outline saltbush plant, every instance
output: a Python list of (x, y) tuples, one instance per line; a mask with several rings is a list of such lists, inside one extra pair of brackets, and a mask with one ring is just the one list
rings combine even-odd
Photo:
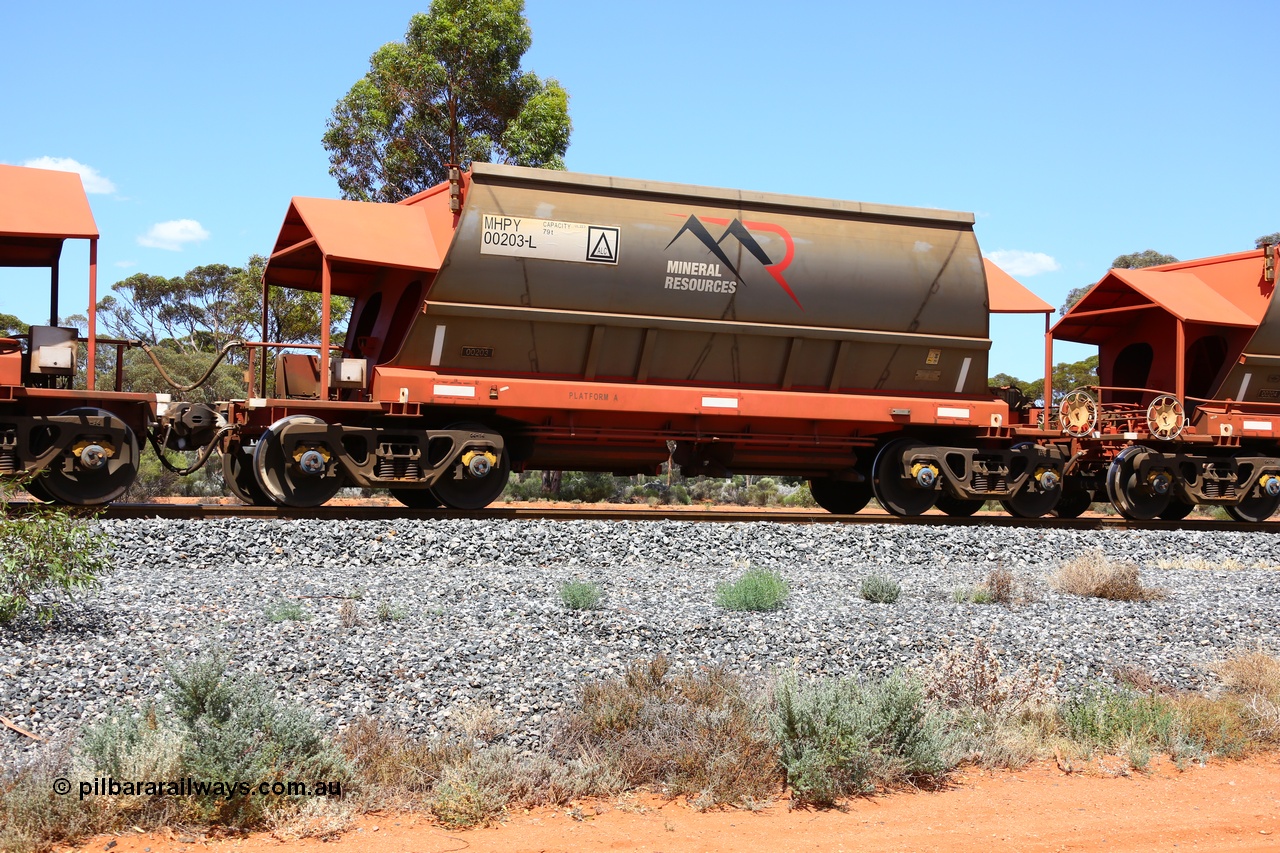
[(862, 682), (846, 678), (825, 678), (803, 684), (794, 674), (783, 677), (777, 687), (770, 722), (788, 784), (798, 800), (826, 806), (842, 798), (904, 783), (917, 785), (940, 782), (954, 765), (947, 715), (943, 709), (925, 698), (922, 685), (910, 676), (895, 674), (885, 679)]
[(901, 592), (901, 587), (894, 579), (872, 574), (863, 579), (860, 589), (860, 596), (869, 602), (890, 604), (894, 603), (899, 599)]
[(274, 623), (288, 621), (309, 621), (313, 615), (298, 602), (287, 600), (282, 600), (267, 607), (264, 611), (265, 618), (270, 622)]
[(600, 604), (602, 596), (601, 590), (598, 584), (586, 581), (571, 581), (563, 584), (560, 588), (560, 597), (563, 604), (568, 608), (574, 610), (591, 610), (597, 608)]
[(723, 609), (734, 611), (772, 611), (780, 609), (785, 603), (790, 594), (790, 588), (786, 581), (777, 573), (763, 569), (750, 569), (734, 582), (719, 584), (716, 589), (716, 604)]
[(48, 624), (76, 594), (100, 587), (101, 577), (113, 568), (106, 538), (92, 520), (72, 514), (66, 510), (47, 507), (31, 509), (19, 516), (8, 515), (9, 491), (5, 484), (0, 484), (0, 623), (10, 622), (27, 613), (41, 624)]

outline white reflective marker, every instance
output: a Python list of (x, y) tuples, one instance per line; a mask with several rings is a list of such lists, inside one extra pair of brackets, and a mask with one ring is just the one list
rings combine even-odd
[(441, 362), (446, 325), (436, 325), (430, 364), (432, 366), (438, 366)]
[(475, 397), (476, 392), (474, 386), (448, 385), (442, 385), (438, 384), (433, 386), (433, 395), (438, 396), (463, 397)]
[[(963, 361), (962, 368), (960, 372), (958, 381), (955, 388), (956, 393), (960, 393), (962, 390), (969, 371), (972, 359), (971, 357), (966, 357)], [(967, 417), (967, 412), (965, 416)]]

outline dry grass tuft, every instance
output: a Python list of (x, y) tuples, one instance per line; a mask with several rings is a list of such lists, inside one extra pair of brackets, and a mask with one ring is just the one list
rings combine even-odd
[(1120, 685), (1128, 688), (1138, 693), (1172, 695), (1174, 691), (1169, 686), (1158, 681), (1147, 671), (1138, 666), (1127, 664), (1112, 668), (1110, 672), (1113, 679)]
[(1249, 652), (1240, 652), (1231, 655), (1218, 666), (1218, 674), (1228, 689), (1234, 693), (1247, 696), (1261, 696), (1280, 703), (1280, 660), (1260, 649)]
[(403, 730), (362, 716), (338, 736), (338, 746), (351, 763), (360, 782), (359, 795), (366, 808), (405, 807), (421, 805), (443, 775), (446, 768), (464, 763), (471, 757), (474, 748), (468, 743), (434, 740), (412, 736)]
[(986, 580), (985, 584), (994, 602), (1008, 606), (1012, 605), (1017, 597), (1017, 583), (1013, 572), (1003, 567), (998, 567), (990, 571)]
[(1029, 709), (1052, 708), (1058, 700), (1056, 682), (1061, 674), (1061, 665), (1045, 670), (1037, 660), (1011, 674), (1005, 674), (996, 654), (982, 638), (977, 638), (971, 647), (950, 649), (939, 653), (922, 675), (926, 697), (953, 709), (970, 709), (1007, 716), (1016, 716)]
[(593, 757), (631, 785), (658, 785), (675, 795), (690, 795), (696, 808), (726, 803), (745, 805), (776, 795), (779, 779), (776, 756), (765, 720), (764, 705), (749, 694), (742, 680), (719, 667), (687, 674), (672, 674), (665, 656), (631, 666), (622, 678), (584, 685), (578, 707), (567, 715), (553, 742), (553, 752), (575, 758)]
[(355, 600), (349, 598), (344, 600), (339, 609), (339, 622), (342, 628), (352, 629), (363, 625), (363, 620), (360, 615), (358, 606)]
[(1229, 656), (1218, 668), (1219, 675), (1229, 691), (1244, 703), (1242, 713), (1248, 728), (1248, 737), (1253, 741), (1270, 745), (1280, 744), (1280, 659), (1259, 649), (1251, 652), (1240, 652)]
[(1135, 563), (1111, 560), (1099, 549), (1093, 549), (1061, 563), (1058, 570), (1051, 579), (1051, 586), (1060, 592), (1082, 596), (1124, 601), (1152, 601), (1166, 598), (1165, 590), (1144, 585), (1141, 581), (1138, 567)]
[(325, 797), (309, 798), (295, 809), (283, 809), (268, 814), (268, 822), (272, 836), (281, 841), (294, 841), (305, 838), (332, 839), (351, 826), (360, 810), (354, 802)]

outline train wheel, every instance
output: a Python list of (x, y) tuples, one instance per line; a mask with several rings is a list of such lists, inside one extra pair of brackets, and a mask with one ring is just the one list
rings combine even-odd
[[(1028, 478), (1014, 495), (1001, 502), (1007, 512), (1016, 517), (1032, 519), (1041, 517), (1053, 511), (1063, 494), (1059, 477), (1056, 472), (1045, 472), (1044, 478), (1053, 477), (1054, 483), (1053, 488), (1045, 488), (1040, 480), (1033, 476)], [(1026, 447), (1035, 447), (1030, 442), (1014, 445), (1013, 450)]]
[(1229, 516), (1238, 521), (1249, 523), (1258, 523), (1268, 520), (1280, 507), (1280, 496), (1273, 497), (1264, 493), (1258, 496), (1247, 498), (1239, 504), (1226, 506), (1224, 508)]
[(411, 489), (407, 488), (390, 488), (389, 491), (394, 498), (403, 505), (411, 509), (424, 510), (435, 509), (441, 507), (441, 502), (430, 489), (424, 488)]
[(133, 431), (110, 412), (95, 408), (75, 408), (62, 413), (60, 417), (76, 416), (109, 418), (118, 422), (124, 431), (124, 439), (120, 447), (109, 447), (106, 435), (96, 435), (94, 428), (86, 424), (67, 454), (57, 459), (41, 473), (35, 494), (38, 498), (43, 494), (55, 502), (83, 506), (104, 504), (116, 500), (130, 487), (136, 478), (140, 447)]
[(936, 501), (936, 506), (947, 515), (953, 517), (968, 517), (973, 515), (983, 507), (986, 501), (977, 499), (962, 499), (943, 492)]
[(1010, 498), (1001, 502), (1011, 516), (1030, 519), (1043, 517), (1055, 509), (1062, 496), (1061, 488), (1043, 489), (1032, 477)]
[(886, 444), (877, 455), (873, 465), (873, 490), (878, 502), (891, 514), (904, 517), (921, 515), (933, 506), (939, 495), (938, 488), (923, 488), (918, 485), (919, 478), (903, 476), (901, 462), (903, 453), (913, 448), (925, 446), (920, 442), (913, 439), (897, 439)]
[(321, 419), (306, 415), (293, 415), (281, 419), (272, 425), (261, 437), (253, 453), (253, 470), (258, 485), (265, 496), (275, 503), (284, 506), (307, 508), (323, 505), (345, 485), (345, 478), (338, 469), (330, 475), (326, 470), (327, 462), (318, 450), (307, 450), (296, 460), (285, 456), (282, 437), (291, 425), (319, 425), (324, 423)]
[(834, 480), (830, 478), (817, 478), (809, 481), (810, 491), (815, 502), (822, 508), (833, 514), (855, 514), (866, 506), (873, 496), (871, 485), (865, 481), (859, 483)]
[(1171, 495), (1167, 487), (1163, 494), (1149, 484), (1141, 481), (1138, 474), (1140, 463), (1150, 451), (1140, 446), (1132, 446), (1124, 449), (1115, 457), (1107, 473), (1105, 481), (1108, 497), (1123, 517), (1133, 520), (1149, 520), (1155, 518), (1169, 506)]
[[(434, 483), (431, 490), (444, 506), (455, 509), (474, 510), (483, 508), (501, 495), (508, 481), (510, 470), (509, 455), (505, 449), (496, 461), (489, 461), (483, 456), (473, 459), (471, 464), (459, 464), (454, 471), (447, 472)], [(465, 430), (477, 432), (492, 432), (488, 427), (473, 423), (458, 423), (447, 428), (451, 430)], [(486, 459), (486, 463), (480, 463), (479, 459)]]
[(253, 469), (253, 446), (236, 444), (222, 454), (222, 473), (227, 489), (239, 500), (245, 504), (259, 506), (271, 505), (273, 501), (259, 486)]
[(1062, 495), (1057, 504), (1052, 511), (1052, 515), (1059, 518), (1076, 518), (1083, 514), (1091, 505), (1093, 501), (1093, 495), (1090, 490), (1076, 487), (1065, 487), (1062, 491)]
[(23, 488), (34, 498), (45, 503), (50, 503), (54, 502), (54, 498), (45, 489), (41, 481), (41, 477), (38, 473), (22, 485)]
[(1173, 521), (1180, 520), (1186, 517), (1194, 508), (1194, 504), (1189, 504), (1175, 498), (1170, 500), (1169, 505), (1157, 515), (1160, 519)]

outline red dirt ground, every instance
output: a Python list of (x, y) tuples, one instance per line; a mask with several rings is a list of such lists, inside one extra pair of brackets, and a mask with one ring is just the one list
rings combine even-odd
[(420, 814), (369, 814), (335, 840), (284, 841), (267, 834), (209, 840), (172, 832), (95, 837), (76, 850), (118, 853), (409, 853), (549, 853), (555, 851), (639, 851), (654, 853), (721, 851), (868, 851), (947, 851), (951, 853), (996, 853), (1000, 851), (1280, 851), (1280, 758), (1279, 754), (1178, 772), (1168, 764), (1155, 765), (1148, 775), (1066, 774), (1051, 762), (1012, 772), (966, 771), (942, 791), (900, 793), (852, 801), (844, 810), (789, 809), (785, 800), (761, 812), (731, 810), (697, 813), (684, 804), (647, 797), (579, 804), (575, 807), (514, 812), (498, 827), (448, 832)]

